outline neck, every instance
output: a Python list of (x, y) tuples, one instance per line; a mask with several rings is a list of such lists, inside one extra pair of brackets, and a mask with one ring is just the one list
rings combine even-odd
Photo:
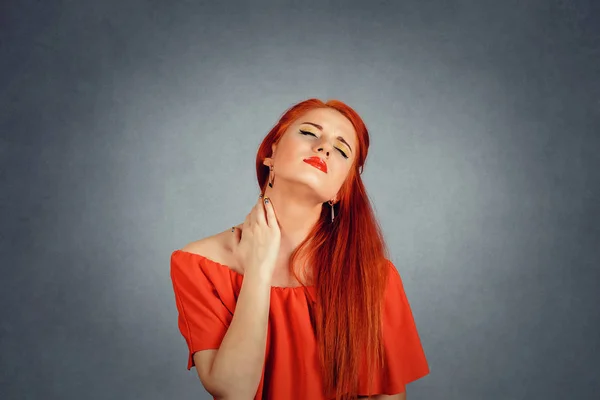
[(281, 241), (278, 262), (283, 266), (287, 266), (290, 255), (307, 236), (317, 222), (320, 216), (322, 208), (322, 201), (316, 197), (313, 191), (307, 192), (306, 188), (299, 188), (297, 184), (287, 186), (286, 182), (281, 179), (276, 181), (273, 188), (267, 187), (264, 196), (269, 198), (272, 202), (279, 225), (281, 234)]

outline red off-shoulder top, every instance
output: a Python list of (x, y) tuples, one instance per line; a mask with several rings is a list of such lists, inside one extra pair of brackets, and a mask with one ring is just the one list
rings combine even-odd
[[(255, 399), (326, 400), (319, 368), (315, 334), (310, 322), (309, 303), (315, 301), (315, 289), (312, 285), (305, 288), (301, 287), (272, 287), (271, 292), (265, 363), (262, 376)], [(171, 275), (178, 312), (178, 327), (187, 344), (189, 352), (187, 364), (188, 371), (194, 365), (193, 354), (198, 351), (209, 349), (218, 349), (232, 319), (244, 276), (224, 265), (198, 254), (175, 249), (171, 256)], [(385, 293), (383, 320), (384, 358), (384, 370), (374, 378), (370, 394), (397, 394), (405, 391), (405, 385), (428, 374), (429, 368), (399, 273), (392, 262), (388, 260), (390, 271)], [(359, 395), (367, 395), (368, 377), (363, 374), (359, 377)]]

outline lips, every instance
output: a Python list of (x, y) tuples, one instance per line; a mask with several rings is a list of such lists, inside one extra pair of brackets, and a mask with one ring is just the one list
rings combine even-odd
[(312, 157), (302, 160), (305, 162), (319, 169), (325, 173), (327, 173), (327, 164), (321, 158), (317, 157)]

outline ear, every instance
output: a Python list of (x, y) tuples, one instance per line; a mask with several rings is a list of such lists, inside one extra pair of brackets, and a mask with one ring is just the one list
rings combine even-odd
[(271, 149), (272, 147), (272, 153), (271, 157), (266, 157), (263, 161), (263, 165), (268, 166), (272, 165), (272, 157), (274, 157), (277, 146), (277, 143), (273, 143)]
[(339, 191), (332, 199), (332, 200), (334, 204), (334, 205), (338, 203), (339, 201), (339, 197), (337, 197), (341, 194), (340, 193)]

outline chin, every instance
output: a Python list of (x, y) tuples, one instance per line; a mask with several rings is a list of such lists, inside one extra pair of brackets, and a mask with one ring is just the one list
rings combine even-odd
[(325, 180), (321, 179), (313, 174), (297, 174), (294, 178), (289, 180), (290, 184), (296, 186), (301, 187), (305, 187), (311, 195), (320, 198), (327, 198), (324, 188), (327, 184)]

